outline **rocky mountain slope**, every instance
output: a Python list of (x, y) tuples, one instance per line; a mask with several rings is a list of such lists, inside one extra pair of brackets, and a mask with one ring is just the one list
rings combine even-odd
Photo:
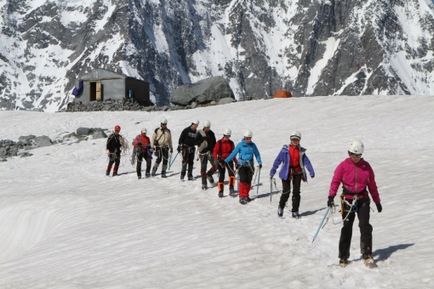
[(167, 104), (171, 93), (178, 85), (193, 82), (212, 76), (222, 75), (228, 80), (238, 100), (269, 97), (278, 87), (292, 90), (296, 96), (381, 94), (434, 94), (434, 4), (429, 0), (391, 0), (337, 1), (333, 0), (295, 1), (271, 0), (203, 0), (199, 1), (139, 0), (99, 0), (95, 1), (63, 0), (0, 0), (0, 109), (37, 109), (51, 111), (62, 110), (71, 99), (70, 91), (81, 75), (95, 68), (102, 68), (149, 81), (154, 101), (160, 104)]

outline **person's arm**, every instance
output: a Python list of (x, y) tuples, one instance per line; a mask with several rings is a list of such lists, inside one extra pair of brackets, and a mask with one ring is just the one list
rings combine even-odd
[(305, 153), (304, 155), (304, 163), (307, 169), (308, 170), (311, 177), (312, 178), (316, 177), (315, 176), (315, 173), (312, 165), (309, 159)]
[(367, 183), (369, 192), (370, 193), (375, 204), (379, 204), (381, 201), (376, 183), (375, 179), (375, 175), (370, 165), (369, 168), (369, 173), (370, 175)]
[(257, 144), (253, 144), (253, 152), (258, 163), (260, 167), (261, 169), (262, 167), (262, 162), (260, 154), (258, 149), (256, 145)]
[(336, 195), (340, 185), (342, 181), (343, 171), (342, 165), (340, 164), (335, 170), (334, 175), (331, 182), (329, 192), (329, 197), (333, 197), (333, 199)]
[(228, 157), (224, 160), (227, 163), (229, 163), (238, 153), (240, 149), (241, 145), (239, 144), (238, 144)]
[(171, 153), (173, 152), (173, 148), (172, 141), (171, 131), (168, 129), (167, 128), (168, 134), (168, 139), (169, 149)]
[(273, 163), (273, 165), (271, 169), (270, 170), (270, 178), (273, 178), (278, 168), (282, 162), (283, 160), (283, 152), (284, 151), (280, 150)]

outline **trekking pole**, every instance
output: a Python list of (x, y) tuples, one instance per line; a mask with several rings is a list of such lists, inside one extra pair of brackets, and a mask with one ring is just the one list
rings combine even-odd
[(168, 159), (168, 160), (169, 165), (172, 161), (172, 159), (173, 153), (171, 152), (169, 152)]
[(273, 178), (273, 183), (277, 191), (279, 191), (278, 187), (277, 186), (276, 180), (277, 179)]
[(272, 179), (271, 177), (270, 184), (270, 204), (272, 201), (272, 195), (273, 193), (272, 188), (273, 183), (277, 192), (278, 191), (279, 191), (277, 187), (276, 180), (274, 177)]
[(176, 159), (179, 153), (178, 151), (175, 156), (169, 163), (169, 169), (168, 167), (169, 171), (172, 165)]
[(257, 177), (258, 173), (259, 167), (254, 168), (251, 166), (250, 165), (250, 169), (253, 170), (254, 173), (253, 178), (253, 182), (251, 183), (255, 184), (256, 182)]
[(320, 231), (326, 224), (328, 219), (328, 216), (330, 212), (331, 208), (329, 207), (327, 207), (326, 213), (324, 215), (314, 235), (312, 239), (312, 243), (314, 242)]
[(259, 188), (260, 178), (261, 168), (259, 168), (258, 177), (257, 185), (257, 189), (256, 196), (258, 196), (259, 192)]

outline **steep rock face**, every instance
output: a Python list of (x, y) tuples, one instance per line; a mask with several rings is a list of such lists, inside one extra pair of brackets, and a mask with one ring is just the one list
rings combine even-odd
[(259, 0), (204, 0), (200, 1), (132, 0), (62, 1), (0, 0), (0, 109), (38, 109), (51, 111), (63, 109), (71, 99), (70, 91), (81, 75), (99, 67), (148, 81), (155, 101), (158, 105), (168, 104), (170, 96), (176, 87), (214, 76), (223, 76), (230, 84), (238, 100), (270, 97), (277, 88), (292, 90), (295, 96), (305, 96), (344, 94), (434, 94), (434, 6), (430, 0), (384, 0), (346, 1), (324, 0), (307, 1)]

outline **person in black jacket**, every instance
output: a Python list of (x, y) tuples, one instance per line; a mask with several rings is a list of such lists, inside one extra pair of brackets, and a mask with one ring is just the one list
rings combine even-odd
[(197, 128), (200, 122), (196, 120), (191, 123), (191, 125), (183, 130), (180, 136), (177, 151), (182, 154), (182, 168), (180, 177), (183, 181), (188, 167), (188, 180), (193, 180), (193, 167), (195, 152), (195, 145), (197, 145), (198, 139), (197, 132)]
[(108, 137), (106, 147), (109, 158), (109, 161), (106, 172), (106, 175), (109, 176), (113, 165), (114, 163), (113, 174), (111, 175), (115, 176), (118, 174), (118, 170), (120, 162), (121, 152), (121, 148), (124, 142), (123, 137), (119, 134), (121, 129), (122, 128), (118, 125), (117, 124), (114, 128), (114, 132)]
[[(214, 178), (213, 180), (212, 174), (216, 171), (216, 167), (212, 155), (213, 150), (216, 143), (215, 133), (210, 129), (210, 123), (207, 119), (206, 121), (204, 121), (203, 129), (199, 130), (198, 137), (198, 149), (201, 166), (202, 189), (205, 190), (208, 188), (207, 183), (207, 179), (212, 185), (214, 182)], [(207, 173), (207, 166), (208, 160), (211, 164), (211, 168)]]

